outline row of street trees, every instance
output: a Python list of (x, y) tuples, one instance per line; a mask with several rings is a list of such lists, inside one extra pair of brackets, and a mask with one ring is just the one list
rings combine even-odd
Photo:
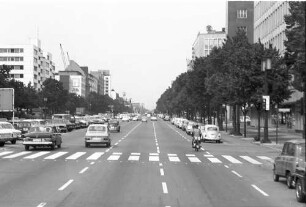
[[(215, 117), (220, 128), (223, 129), (223, 122), (224, 106), (229, 105), (233, 110), (232, 122), (233, 126), (232, 134), (240, 134), (240, 113), (246, 116), (251, 107), (256, 108), (258, 115), (258, 139), (260, 136), (260, 117), (263, 110), (263, 102), (262, 96), (265, 90), (264, 86), (267, 81), (271, 107), (280, 106), (282, 102), (290, 97), (291, 92), (289, 86), (292, 74), (296, 77), (293, 83), (297, 90), (306, 91), (305, 43), (305, 2), (289, 2), (291, 14), (284, 18), (287, 24), (286, 35), (288, 40), (284, 42), (287, 50), (283, 58), (274, 47), (264, 48), (260, 41), (254, 44), (249, 43), (244, 31), (238, 31), (235, 37), (231, 38), (228, 37), (221, 48), (214, 48), (209, 56), (197, 58), (193, 61), (193, 69), (178, 76), (172, 84), (161, 96), (158, 100), (156, 110), (160, 112), (180, 116), (185, 116), (190, 119), (194, 119), (199, 116), (201, 121), (206, 120), (212, 124), (212, 117)], [(272, 58), (272, 69), (265, 78), (264, 72), (261, 69), (261, 63), (263, 59), (268, 57)], [(246, 125), (245, 130), (244, 134), (246, 134)]]
[[(110, 106), (113, 105), (113, 113), (131, 112), (132, 109), (128, 106), (125, 106), (123, 99), (119, 99), (113, 100), (107, 95), (100, 95), (92, 91), (86, 98), (84, 98), (73, 93), (69, 93), (68, 91), (64, 89), (62, 83), (54, 79), (50, 78), (44, 81), (42, 90), (38, 92), (29, 84), (26, 86), (21, 82), (9, 78), (11, 67), (6, 65), (0, 65), (0, 88), (14, 88), (15, 92), (15, 104), (16, 116), (21, 117), (31, 117), (32, 109), (36, 108), (40, 108), (45, 109), (44, 112), (49, 115), (56, 113), (65, 113), (68, 111), (72, 114), (76, 114), (76, 107), (84, 107), (88, 113), (92, 114), (103, 113), (111, 110)], [(2, 117), (11, 117), (11, 113), (0, 113)]]

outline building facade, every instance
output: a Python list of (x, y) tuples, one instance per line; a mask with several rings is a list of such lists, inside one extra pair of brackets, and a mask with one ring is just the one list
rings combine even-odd
[(111, 96), (111, 78), (110, 71), (108, 70), (102, 70), (104, 83), (103, 82), (103, 87), (104, 95), (106, 95)]
[[(221, 31), (217, 31), (210, 29), (212, 28), (208, 26), (207, 31), (207, 33), (203, 33), (199, 32), (194, 43), (192, 47), (192, 59), (194, 60), (195, 58), (204, 57), (208, 56), (213, 48), (216, 47), (222, 47), (223, 44), (226, 38), (226, 36), (225, 29), (224, 29)], [(191, 68), (190, 67), (191, 63), (189, 62), (187, 62), (187, 67)]]
[(226, 31), (227, 35), (231, 38), (235, 36), (238, 30), (244, 30), (246, 33), (249, 43), (254, 43), (254, 2), (252, 1), (227, 1), (226, 8)]
[(94, 75), (90, 74), (88, 76), (89, 92), (99, 93), (98, 92), (98, 80)]
[(0, 45), (0, 65), (9, 65), (12, 69), (10, 72), (10, 77), (18, 81), (22, 82), (26, 85), (30, 84), (38, 91), (42, 90), (43, 83), (46, 79), (50, 78), (54, 78), (55, 74), (55, 65), (52, 59), (52, 54), (48, 52), (44, 52), (41, 48), (41, 43), (39, 39), (31, 39), (30, 44), (16, 45)]
[(91, 71), (90, 74), (96, 77), (96, 78), (98, 82), (98, 87), (97, 91), (99, 92), (96, 92), (100, 95), (104, 95), (104, 82), (103, 73), (100, 71)]
[(257, 42), (260, 40), (263, 45), (268, 48), (270, 44), (274, 47), (279, 50), (280, 54), (284, 54), (285, 51), (284, 40), (286, 40), (285, 30), (286, 28), (286, 24), (284, 20), (285, 15), (289, 14), (289, 1), (256, 1), (254, 8), (254, 41)]

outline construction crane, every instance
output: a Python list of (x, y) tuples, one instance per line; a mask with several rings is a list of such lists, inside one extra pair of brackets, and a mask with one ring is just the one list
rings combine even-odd
[(60, 45), (62, 59), (64, 66), (64, 71), (66, 69), (67, 65), (67, 64), (64, 52), (61, 44)]

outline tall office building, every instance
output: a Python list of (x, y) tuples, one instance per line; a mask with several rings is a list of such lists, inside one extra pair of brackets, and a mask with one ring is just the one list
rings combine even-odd
[(261, 43), (266, 47), (269, 47), (270, 43), (274, 47), (279, 50), (281, 55), (283, 55), (285, 51), (284, 40), (286, 40), (285, 30), (286, 28), (286, 24), (284, 20), (285, 15), (289, 14), (289, 5), (288, 1), (255, 1), (254, 16), (254, 41), (256, 42), (260, 39)]
[[(218, 31), (212, 30), (212, 28), (211, 26), (207, 26), (207, 31), (206, 33), (202, 32), (199, 32), (195, 41), (192, 47), (192, 57), (193, 61), (196, 57), (205, 57), (209, 55), (213, 47), (222, 47), (223, 43), (226, 38), (226, 36), (225, 29), (222, 29), (222, 31)], [(191, 68), (190, 67), (190, 62), (187, 62), (187, 67)]]
[(91, 71), (90, 73), (95, 76), (98, 80), (98, 93), (101, 95), (107, 95), (111, 97), (111, 78), (110, 71), (108, 70), (99, 70), (95, 71)]
[(9, 65), (12, 69), (10, 72), (10, 77), (18, 81), (22, 82), (26, 85), (30, 84), (38, 91), (42, 89), (43, 83), (46, 79), (55, 77), (55, 65), (52, 59), (52, 54), (48, 52), (44, 52), (41, 48), (41, 43), (39, 39), (31, 39), (30, 44), (12, 45), (0, 45), (0, 65)]
[(232, 38), (232, 37), (236, 36), (237, 31), (240, 30), (244, 30), (246, 33), (249, 43), (254, 43), (254, 39), (253, 41), (254, 35), (254, 2), (252, 1), (227, 1), (226, 8), (226, 32), (228, 36)]

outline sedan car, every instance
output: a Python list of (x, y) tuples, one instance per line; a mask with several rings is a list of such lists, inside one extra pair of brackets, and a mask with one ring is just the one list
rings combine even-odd
[(85, 135), (85, 147), (89, 147), (92, 144), (106, 144), (107, 148), (111, 146), (111, 141), (108, 129), (108, 125), (106, 124), (90, 124)]
[(55, 145), (59, 148), (61, 148), (62, 141), (62, 137), (59, 129), (55, 126), (34, 126), (36, 127), (31, 127), (28, 133), (24, 135), (24, 139), (23, 144), (25, 148), (25, 150), (29, 150), (31, 146), (32, 147), (36, 148), (37, 147), (45, 147), (43, 146), (51, 147), (52, 150), (55, 149)]
[(147, 118), (146, 117), (142, 117), (141, 120), (143, 122), (147, 122)]
[(157, 121), (157, 117), (156, 116), (152, 116), (151, 119), (151, 121)]
[(113, 131), (120, 132), (120, 125), (118, 120), (109, 120), (108, 126), (110, 131)]
[(284, 143), (282, 151), (280, 155), (276, 157), (274, 161), (273, 176), (274, 181), (278, 181), (280, 177), (285, 177), (286, 179), (286, 183), (288, 188), (292, 188), (294, 185), (294, 176), (293, 176), (296, 171), (299, 162), (305, 162), (305, 140), (291, 140)]
[(17, 139), (19, 139), (21, 136), (21, 132), (20, 130), (16, 130), (11, 123), (7, 122), (0, 122), (0, 146), (4, 146), (5, 142), (9, 141), (13, 144), (15, 144)]
[(221, 135), (219, 131), (219, 127), (215, 125), (205, 125), (205, 126), (200, 128), (201, 134), (201, 139), (203, 142), (208, 141), (215, 141), (217, 143), (221, 143)]

